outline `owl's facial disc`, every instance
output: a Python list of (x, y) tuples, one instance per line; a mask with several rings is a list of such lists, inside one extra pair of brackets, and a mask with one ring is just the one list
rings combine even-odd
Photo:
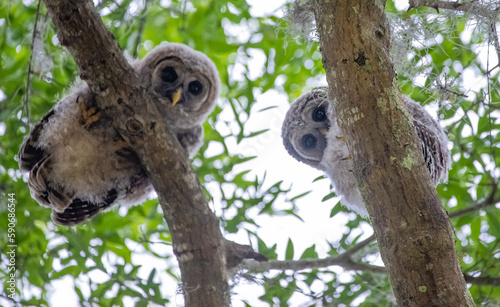
[(299, 133), (294, 136), (292, 142), (296, 151), (306, 160), (317, 162), (321, 161), (324, 151), (326, 147), (326, 140), (324, 136), (316, 129), (305, 129)]
[(158, 63), (155, 68), (154, 78), (153, 82), (155, 91), (161, 96), (167, 98), (170, 102), (173, 108), (183, 110), (180, 112), (193, 112), (200, 110), (209, 97), (212, 85), (208, 78), (198, 71), (191, 69), (184, 64), (182, 60), (176, 57), (168, 57)]
[(196, 111), (201, 109), (207, 102), (210, 92), (212, 85), (208, 78), (201, 73), (196, 71), (186, 74), (186, 78), (183, 84), (183, 97), (186, 102), (184, 106), (187, 111)]
[(327, 116), (327, 111), (328, 103), (319, 97), (312, 95), (306, 101), (302, 114), (303, 125), (293, 142), (296, 151), (306, 160), (317, 162), (321, 161), (327, 142), (326, 138), (330, 125)]
[(186, 68), (182, 61), (175, 57), (168, 57), (156, 65), (153, 75), (153, 88), (157, 94), (168, 99), (173, 106), (178, 103), (182, 102), (182, 98), (183, 79), (185, 78)]

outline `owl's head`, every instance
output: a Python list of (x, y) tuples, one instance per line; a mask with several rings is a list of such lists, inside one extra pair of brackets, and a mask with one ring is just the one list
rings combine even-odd
[(201, 124), (213, 109), (220, 90), (220, 81), (218, 72), (213, 62), (204, 54), (185, 45), (176, 43), (168, 43), (157, 46), (147, 54), (144, 58), (133, 63), (140, 77), (146, 84), (150, 84), (155, 93), (159, 96), (162, 114), (170, 120), (179, 128), (190, 128)]
[(302, 95), (295, 101), (291, 104), (290, 108), (285, 117), (282, 127), (282, 138), (285, 147), (291, 156), (298, 160), (316, 168), (320, 168), (320, 163), (327, 145), (327, 134), (332, 122), (335, 118), (326, 92), (320, 89), (317, 89), (313, 91)]

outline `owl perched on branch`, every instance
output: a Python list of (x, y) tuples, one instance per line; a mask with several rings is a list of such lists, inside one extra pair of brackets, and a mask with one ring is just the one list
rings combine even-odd
[[(351, 158), (341, 130), (337, 123), (337, 118), (326, 92), (320, 88), (311, 92), (301, 95), (291, 106), (285, 117), (282, 127), (282, 136), (284, 145), (290, 155), (296, 159), (324, 172), (330, 178), (335, 191), (341, 198), (341, 203), (349, 209), (355, 211), (363, 217), (369, 216), (356, 184), (355, 178), (352, 172), (353, 166)], [(451, 165), (451, 157), (447, 145), (448, 140), (445, 133), (438, 123), (426, 112), (424, 108), (407, 97), (404, 97), (404, 103), (409, 112), (421, 143), (422, 153), (434, 185), (447, 180), (447, 173)]]
[[(96, 98), (86, 84), (72, 90), (70, 94), (61, 99), (55, 106), (32, 130), (19, 152), (19, 165), (21, 170), (30, 172), (28, 183), (32, 197), (41, 204), (52, 209), (52, 218), (56, 223), (69, 226), (84, 222), (104, 210), (116, 204), (129, 205), (141, 203), (153, 189), (145, 170), (136, 154), (122, 138), (96, 104)], [(190, 158), (196, 153), (202, 144), (203, 132), (202, 124), (213, 109), (220, 89), (220, 82), (216, 67), (207, 56), (184, 45), (175, 43), (168, 43), (154, 48), (141, 60), (131, 60), (131, 64), (140, 78), (156, 94), (158, 110)]]

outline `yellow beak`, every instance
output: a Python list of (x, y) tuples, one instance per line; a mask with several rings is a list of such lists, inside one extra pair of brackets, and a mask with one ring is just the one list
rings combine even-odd
[(325, 137), (327, 136), (329, 129), (327, 128), (319, 128), (318, 130), (320, 133), (321, 134)]
[(180, 99), (181, 97), (182, 89), (180, 86), (175, 92), (172, 97), (172, 106), (174, 107)]
[(352, 159), (352, 156), (350, 154), (345, 158), (340, 159), (342, 160), (348, 160)]

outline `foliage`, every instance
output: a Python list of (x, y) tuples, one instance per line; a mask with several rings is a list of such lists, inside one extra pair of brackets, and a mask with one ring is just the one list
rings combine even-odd
[[(17, 222), (16, 243), (17, 287), (21, 305), (47, 306), (53, 301), (51, 284), (63, 280), (73, 288), (80, 305), (113, 306), (175, 303), (174, 290), (163, 285), (179, 277), (170, 247), (170, 236), (156, 199), (151, 200), (140, 206), (116, 209), (100, 215), (85, 225), (71, 228), (60, 227), (50, 222), (50, 211), (40, 206), (30, 197), (25, 175), (19, 173), (15, 156), (31, 124), (39, 120), (77, 81), (77, 66), (61, 44), (42, 4), (40, 8), (36, 39), (31, 40), (39, 3), (32, 1), (11, 1), (0, 5), (0, 221), (7, 221), (7, 194), (15, 193)], [(264, 136), (268, 130), (252, 131), (248, 123), (265, 112), (272, 112), (275, 105), (272, 101), (263, 109), (256, 109), (256, 100), (262, 95), (273, 90), (295, 99), (303, 90), (315, 85), (323, 70), (317, 43), (293, 37), (286, 30), (287, 22), (273, 15), (262, 17), (252, 15), (249, 4), (243, 0), (225, 2), (212, 0), (172, 1), (103, 1), (97, 4), (103, 20), (124, 50), (142, 57), (149, 49), (163, 41), (181, 42), (205, 53), (216, 63), (223, 85), (220, 103), (205, 124), (205, 144), (192, 162), (226, 233), (246, 232), (258, 251), (273, 259), (319, 258), (315, 244), (301, 251), (293, 245), (294, 239), (270, 245), (255, 232), (262, 216), (293, 216), (300, 219), (297, 202), (310, 196), (302, 190), (292, 189), (283, 181), (272, 182), (263, 174), (256, 174), (248, 168), (254, 156), (236, 152), (237, 144)], [(451, 212), (471, 207), (480, 202), (497, 199), (500, 156), (499, 145), (499, 70), (492, 62), (498, 62), (487, 22), (495, 22), (477, 13), (445, 12), (423, 7), (404, 12), (388, 0), (387, 12), (393, 26), (395, 63), (403, 92), (416, 100), (437, 110), (453, 145), (453, 164), (448, 183), (437, 187), (446, 209)], [(394, 304), (387, 276), (366, 272), (345, 271), (337, 267), (300, 271), (270, 272), (254, 276), (262, 295), (245, 305), (294, 305), (299, 296), (310, 305), (387, 306)], [(474, 276), (500, 277), (499, 257), (500, 213), (493, 205), (452, 219), (458, 239), (456, 247), (465, 273)], [(349, 249), (371, 232), (367, 222), (351, 214), (332, 200), (333, 194), (324, 196), (324, 205), (331, 207), (331, 218), (344, 214), (347, 220), (340, 241), (328, 242), (327, 255), (334, 257)], [(470, 289), (477, 304), (491, 306), (500, 304), (500, 287), (472, 285)], [(7, 303), (7, 235), (1, 235), (0, 242), (3, 286), (0, 301)], [(355, 261), (380, 264), (376, 245), (372, 244), (355, 254)], [(158, 263), (156, 268), (145, 263)]]

